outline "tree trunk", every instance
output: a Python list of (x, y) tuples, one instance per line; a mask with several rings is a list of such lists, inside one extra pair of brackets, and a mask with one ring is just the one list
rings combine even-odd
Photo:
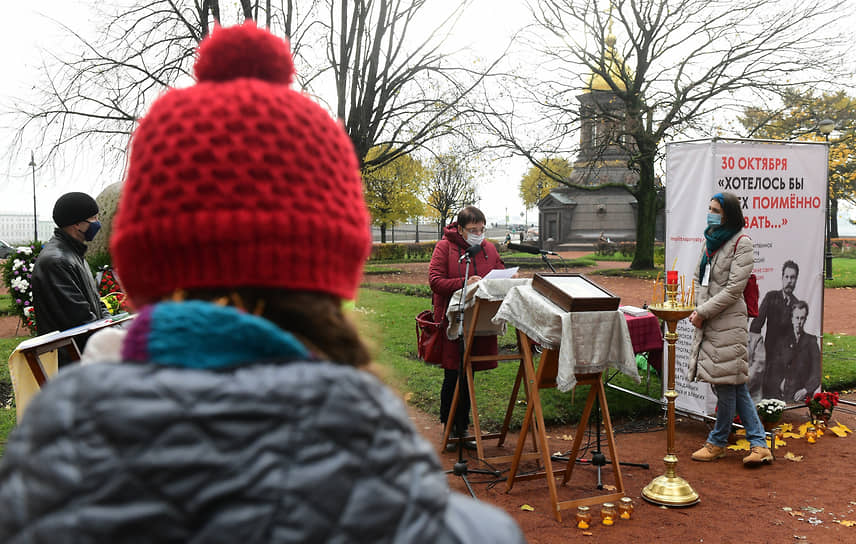
[(381, 242), (382, 243), (386, 243), (386, 224), (385, 222), (380, 224)]
[(420, 242), (419, 237), (419, 219), (417, 216), (415, 223), (415, 243), (419, 243)]
[(631, 269), (654, 269), (654, 253), (656, 218), (658, 207), (658, 196), (655, 187), (655, 176), (653, 162), (643, 158), (638, 164), (640, 169), (639, 174), (639, 179), (635, 194), (638, 204), (636, 249), (633, 260), (630, 266)]

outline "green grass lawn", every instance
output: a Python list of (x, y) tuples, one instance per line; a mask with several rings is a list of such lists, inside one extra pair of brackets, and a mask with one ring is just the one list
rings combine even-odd
[(0, 316), (6, 316), (15, 314), (15, 312), (12, 300), (12, 296), (9, 294), (0, 294)]
[(849, 287), (856, 286), (856, 259), (846, 258), (833, 258), (832, 265), (833, 279), (824, 281), (825, 287)]
[(0, 456), (5, 448), (6, 438), (16, 424), (16, 411), (11, 390), (11, 383), (7, 361), (17, 345), (27, 337), (18, 337), (14, 338), (0, 338), (0, 367), (0, 383), (4, 388), (9, 387), (10, 402), (0, 405)]

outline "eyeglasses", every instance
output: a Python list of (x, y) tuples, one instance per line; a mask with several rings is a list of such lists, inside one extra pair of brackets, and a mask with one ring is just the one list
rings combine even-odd
[(485, 227), (478, 228), (476, 227), (472, 227), (474, 228), (470, 228), (464, 229), (467, 233), (475, 235), (479, 235), (484, 233), (485, 231)]

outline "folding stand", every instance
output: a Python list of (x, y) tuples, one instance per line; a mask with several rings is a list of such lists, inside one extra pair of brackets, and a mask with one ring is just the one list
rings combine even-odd
[[(599, 400), (604, 413), (604, 425), (616, 480), (616, 492), (599, 496), (560, 502), (558, 498), (555, 476), (564, 472), (563, 486), (569, 481), (575, 463), (569, 462), (564, 470), (553, 470), (544, 424), (542, 407), (540, 401), (539, 389), (555, 387), (558, 368), (558, 349), (545, 349), (542, 353), (541, 359), (536, 373), (533, 362), (530, 339), (523, 334), (521, 344), (527, 391), (529, 400), (520, 433), (521, 438), (518, 442), (508, 477), (506, 491), (510, 492), (515, 481), (542, 478), (547, 480), (551, 503), (556, 521), (561, 521), (561, 510), (618, 499), (624, 495), (624, 486), (619, 464), (602, 380), (601, 373), (576, 375), (577, 385), (591, 385), (578, 429), (587, 425), (595, 400)], [(533, 432), (537, 441), (537, 447), (541, 454), (544, 472), (517, 476), (525, 436), (529, 429), (530, 418), (534, 427)], [(579, 451), (583, 433), (578, 431), (575, 435), (570, 457), (575, 460)]]
[[(516, 353), (506, 354), (475, 356), (471, 353), (475, 335), (476, 325), (480, 315), (487, 313), (494, 315), (502, 301), (487, 301), (476, 297), (472, 310), (465, 313), (465, 320), (470, 324), (466, 328), (462, 363), (466, 376), (472, 414), (474, 434), (478, 459), (488, 463), (497, 463), (508, 462), (513, 459), (513, 455), (485, 457), (483, 440), (498, 439), (497, 446), (503, 446), (519, 393), (521, 384), (524, 374), (524, 366), (520, 348), (522, 333), (516, 331), (518, 349)], [(472, 362), (494, 360), (520, 360), (517, 374), (506, 411), (505, 417), (499, 433), (482, 434), (475, 392), (474, 376)], [(460, 396), (460, 380), (454, 391), (447, 422), (454, 420)], [(445, 451), (445, 445), (449, 443), (452, 426), (447, 423), (442, 439), (440, 451)], [(521, 454), (524, 459), (536, 458), (539, 454), (533, 434), (533, 452)], [(528, 389), (524, 388), (525, 394)]]

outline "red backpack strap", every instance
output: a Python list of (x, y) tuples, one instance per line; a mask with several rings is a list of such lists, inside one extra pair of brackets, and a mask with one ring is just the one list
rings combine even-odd
[(733, 250), (733, 255), (736, 254), (736, 249), (739, 242), (743, 237), (750, 238), (750, 242), (751, 240), (751, 238), (746, 234), (741, 234), (735, 243)]

